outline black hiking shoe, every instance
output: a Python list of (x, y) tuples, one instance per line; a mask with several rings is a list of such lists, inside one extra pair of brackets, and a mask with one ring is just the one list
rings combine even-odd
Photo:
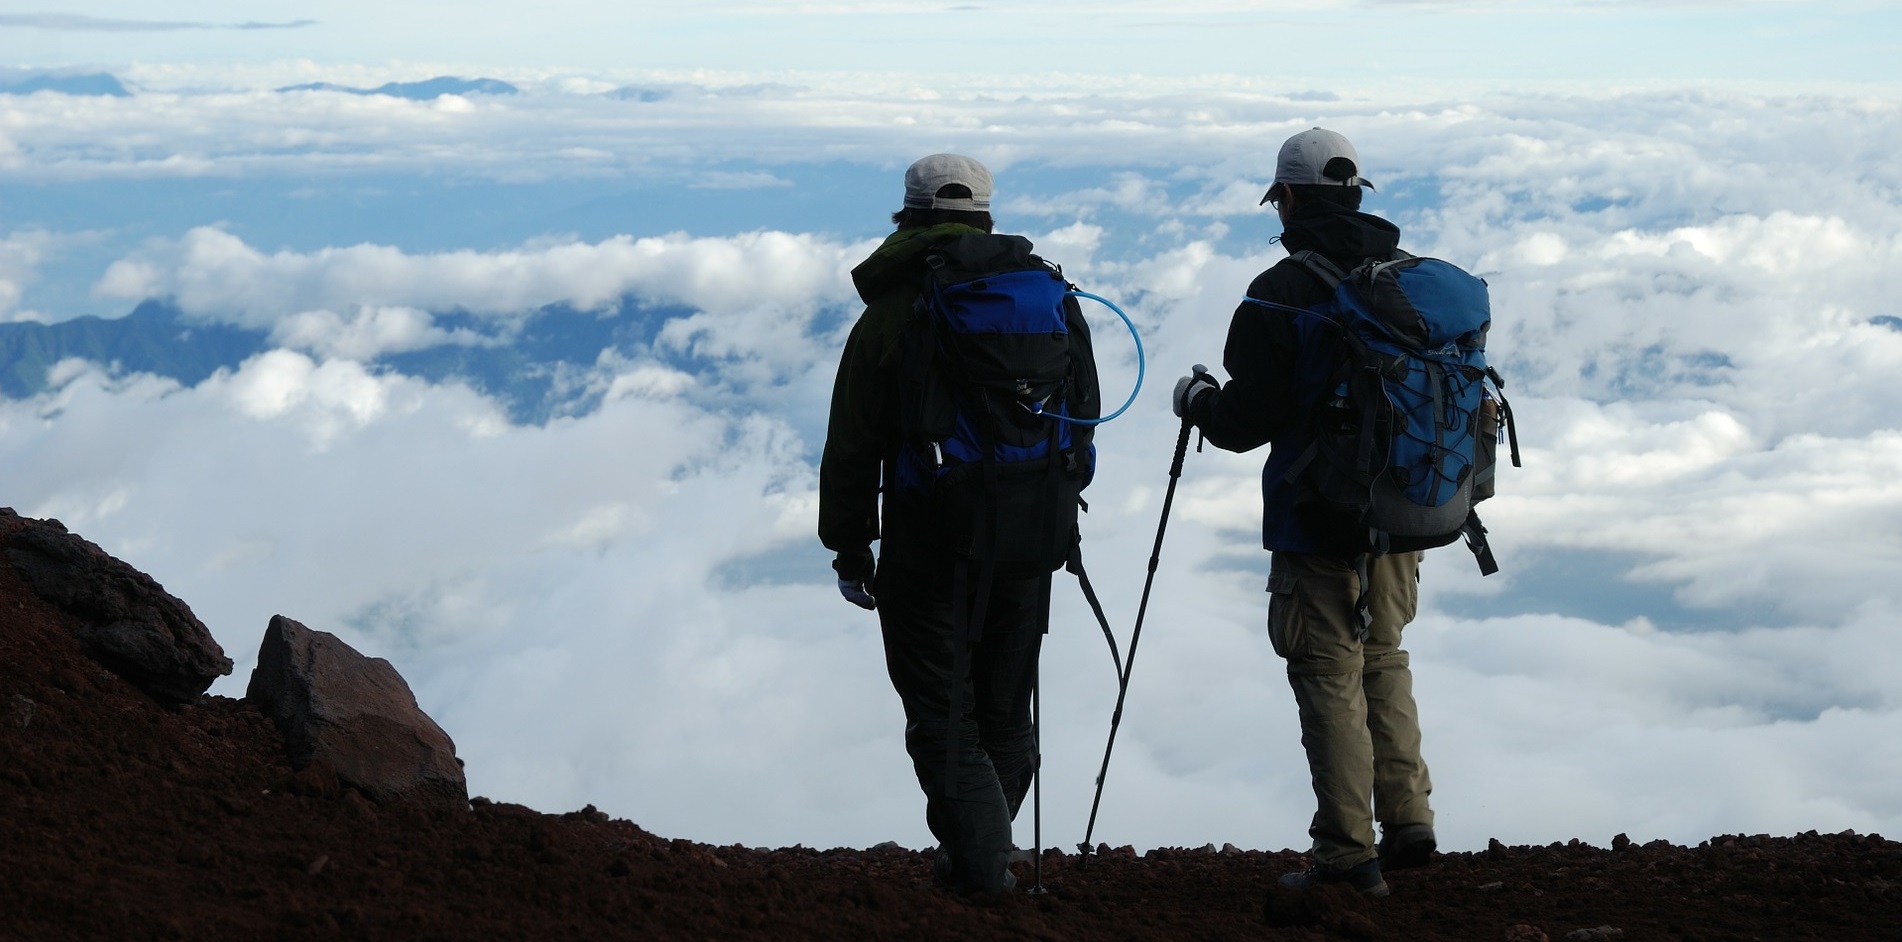
[(1009, 868), (1005, 868), (995, 886), (980, 886), (957, 874), (949, 852), (940, 850), (933, 861), (933, 879), (939, 886), (956, 895), (970, 897), (997, 896), (1008, 892), (1016, 886), (1016, 878)]
[(933, 862), (933, 877), (935, 882), (946, 889), (955, 889), (955, 883), (952, 860), (948, 852), (940, 850), (936, 855)]
[(1322, 885), (1345, 884), (1366, 897), (1379, 898), (1388, 896), (1390, 891), (1382, 876), (1379, 859), (1372, 859), (1348, 869), (1340, 870), (1325, 868), (1318, 864), (1305, 871), (1284, 874), (1278, 881), (1282, 886), (1297, 889), (1305, 889)]
[(1431, 825), (1407, 825), (1386, 832), (1379, 843), (1379, 862), (1383, 870), (1390, 871), (1409, 869), (1427, 865), (1437, 848), (1435, 835)]

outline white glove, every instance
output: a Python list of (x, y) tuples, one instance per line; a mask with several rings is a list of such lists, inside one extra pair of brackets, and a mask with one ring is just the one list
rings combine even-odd
[(1195, 373), (1180, 378), (1175, 385), (1172, 400), (1174, 414), (1178, 417), (1187, 417), (1196, 398), (1200, 395), (1217, 388), (1216, 383), (1210, 375), (1198, 367)]
[(871, 610), (876, 609), (876, 600), (869, 592), (866, 582), (862, 580), (849, 580), (841, 578), (837, 580), (840, 593), (848, 601), (864, 609)]

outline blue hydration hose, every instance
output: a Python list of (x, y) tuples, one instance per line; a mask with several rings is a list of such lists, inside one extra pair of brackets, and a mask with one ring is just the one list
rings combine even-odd
[(1043, 412), (1040, 406), (1033, 410), (1037, 414), (1059, 421), (1080, 425), (1097, 425), (1112, 420), (1124, 413), (1135, 400), (1142, 386), (1145, 370), (1145, 358), (1139, 333), (1126, 313), (1114, 303), (1098, 295), (1078, 290), (1066, 291), (1067, 296), (1087, 298), (1103, 304), (1118, 315), (1128, 328), (1135, 343), (1138, 362), (1138, 374), (1135, 385), (1126, 401), (1111, 414), (1095, 419), (1084, 419)]

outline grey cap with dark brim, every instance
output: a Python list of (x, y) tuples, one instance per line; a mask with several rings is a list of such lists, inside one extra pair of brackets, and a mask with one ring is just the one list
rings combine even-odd
[[(993, 188), (993, 176), (980, 162), (969, 157), (953, 154), (935, 154), (920, 159), (909, 167), (905, 176), (905, 192), (903, 204), (906, 208), (970, 211), (988, 211)], [(949, 185), (959, 185), (970, 190), (970, 197), (938, 196), (940, 190)]]
[(1274, 197), (1282, 185), (1326, 185), (1375, 187), (1372, 182), (1360, 176), (1360, 160), (1354, 146), (1340, 133), (1316, 127), (1288, 138), (1280, 148), (1274, 180), (1261, 202), (1266, 203)]

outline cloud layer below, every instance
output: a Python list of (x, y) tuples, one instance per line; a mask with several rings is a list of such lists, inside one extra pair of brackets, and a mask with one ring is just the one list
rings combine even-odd
[[(1884, 668), (1902, 655), (1892, 574), (1902, 560), (1901, 332), (1883, 274), (1902, 260), (1898, 108), (1890, 101), (1715, 94), (1577, 97), (1389, 110), (1365, 103), (1236, 96), (942, 100), (874, 90), (861, 97), (703, 98), (673, 105), (528, 95), (452, 108), (317, 95), (280, 99), (322, 133), (272, 149), (241, 126), (259, 105), (247, 92), (150, 101), (183, 123), (82, 102), (71, 133), (22, 104), (8, 174), (111, 174), (191, 160), (207, 171), (347, 163), (441, 166), (431, 135), (459, 142), (470, 166), (570, 173), (573, 146), (616, 155), (635, 132), (685, 166), (752, 145), (774, 170), (823, 154), (885, 193), (907, 154), (965, 146), (998, 164), (1006, 227), (1026, 231), (1085, 288), (1122, 301), (1144, 331), (1150, 381), (1136, 407), (1106, 429), (1085, 540), (1092, 571), (1122, 629), (1133, 614), (1174, 438), (1166, 388), (1191, 361), (1217, 363), (1233, 299), (1278, 252), (1253, 207), (1270, 141), (1318, 122), (1354, 136), (1409, 247), (1486, 274), (1499, 316), (1493, 347), (1520, 415), (1526, 461), (1485, 510), (1507, 571), (1482, 581), (1457, 549), (1430, 557), (1421, 619), (1409, 629), (1445, 845), (1474, 850), (1486, 841), (1701, 839), (1715, 833), (1902, 827), (1902, 703)], [(836, 598), (813, 532), (815, 462), (836, 350), (854, 310), (847, 273), (870, 244), (810, 230), (534, 239), (508, 249), (418, 250), (380, 243), (283, 250), (204, 221), (102, 266), (96, 289), (115, 299), (169, 295), (193, 317), (269, 330), (280, 347), (192, 387), (67, 363), (47, 396), (0, 404), (0, 454), (14, 507), (63, 520), (189, 600), (241, 665), (220, 692), (240, 691), (255, 636), (280, 611), (394, 661), (462, 749), (475, 791), (556, 811), (590, 802), (664, 834), (747, 844), (928, 844), (872, 619)], [(1266, 559), (1258, 548), (1260, 457), (1193, 454), (1176, 506), (1097, 835), (1114, 843), (1302, 847), (1310, 802), (1290, 697), (1262, 632)], [(526, 426), (465, 385), (429, 382), (375, 365), (383, 354), (467, 341), (441, 315), (460, 311), (508, 335), (547, 303), (613, 312), (622, 296), (679, 308), (638, 343), (604, 354), (568, 381), (602, 391), (594, 411)], [(1074, 590), (1060, 584), (1045, 668), (1047, 841), (1079, 840), (1115, 684), (1104, 649)], [(0, 286), (30, 284), (49, 236), (15, 232), (0, 248)], [(1134, 352), (1107, 318), (1096, 323), (1107, 387), (1129, 388)], [(141, 126), (155, 143), (133, 156), (103, 131)], [(1603, 615), (1591, 599), (1644, 599), (1634, 615)], [(1818, 147), (1843, 156), (1844, 173), (1813, 172)], [(1804, 180), (1799, 204), (1775, 181)]]

